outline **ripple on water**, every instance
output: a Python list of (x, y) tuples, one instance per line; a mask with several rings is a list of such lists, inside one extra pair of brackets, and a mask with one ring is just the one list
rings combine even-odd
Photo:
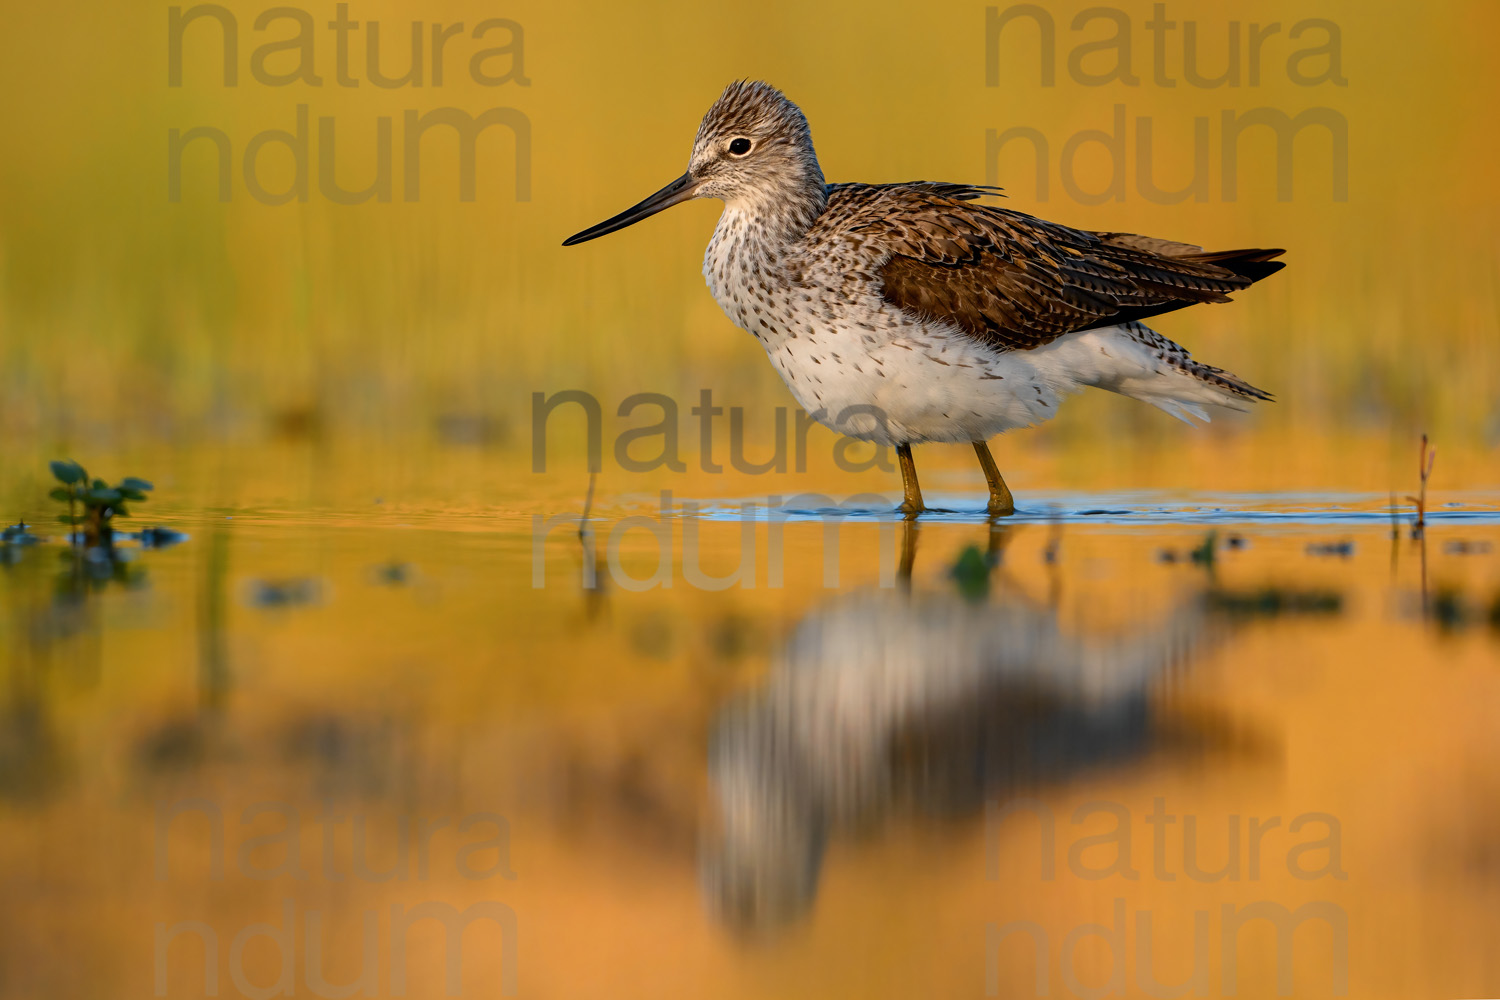
[[(1269, 528), (1332, 525), (1363, 525), (1390, 524), (1393, 515), (1388, 496), (1372, 493), (1261, 492), (1257, 493), (1173, 494), (1147, 491), (1111, 493), (1038, 493), (1025, 495), (1015, 514), (1005, 519), (1007, 523), (1067, 522), (1127, 525), (1162, 524), (1249, 525)], [(765, 498), (697, 501), (691, 509), (676, 508), (669, 513), (694, 514), (708, 520), (739, 520), (751, 509), (757, 518), (769, 515), (784, 521), (813, 521), (836, 517), (864, 522), (900, 519), (893, 499), (888, 506), (869, 503), (833, 505), (828, 497), (773, 499), (779, 502), (768, 507)], [(1500, 525), (1500, 492), (1465, 492), (1427, 512), (1428, 524)], [(930, 522), (981, 523), (988, 521), (983, 494), (940, 494), (928, 496), (931, 510), (921, 518)], [(1408, 522), (1416, 515), (1412, 504), (1396, 504), (1395, 515)]]

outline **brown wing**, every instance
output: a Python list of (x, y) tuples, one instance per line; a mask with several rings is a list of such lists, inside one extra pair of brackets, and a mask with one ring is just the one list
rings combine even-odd
[(840, 185), (830, 189), (830, 211), (844, 218), (840, 227), (861, 235), (889, 254), (879, 269), (886, 301), (913, 313), (953, 323), (971, 335), (1003, 349), (1037, 348), (1067, 333), (1136, 320), (1202, 302), (1228, 302), (1228, 294), (1281, 269), (1279, 248), (1207, 252), (1195, 246), (1128, 234), (1080, 231), (974, 201), (995, 189), (925, 182), (899, 185)]

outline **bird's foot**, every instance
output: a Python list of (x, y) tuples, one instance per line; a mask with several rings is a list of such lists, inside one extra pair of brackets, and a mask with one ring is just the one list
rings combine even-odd
[(1008, 493), (1004, 496), (992, 495), (987, 506), (987, 513), (989, 517), (1001, 517), (1014, 515), (1016, 511), (1013, 499)]

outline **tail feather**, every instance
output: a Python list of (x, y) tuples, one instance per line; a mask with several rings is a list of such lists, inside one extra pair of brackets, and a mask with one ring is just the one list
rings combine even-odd
[(1256, 401), (1272, 401), (1271, 394), (1220, 368), (1194, 360), (1186, 349), (1138, 322), (1071, 335), (1060, 349), (1070, 353), (1069, 365), (1080, 383), (1114, 392), (1146, 402), (1187, 423), (1210, 420), (1209, 406), (1245, 411)]
[(1213, 264), (1255, 282), (1277, 272), (1285, 267), (1285, 262), (1273, 260), (1285, 253), (1285, 249), (1270, 249), (1252, 248), (1222, 251), (1202, 252), (1182, 255), (1184, 259)]
[(1205, 252), (1200, 246), (1126, 233), (1097, 233), (1098, 237), (1106, 243), (1141, 250), (1171, 258), (1213, 265), (1245, 278), (1252, 283), (1277, 272), (1284, 267), (1286, 263), (1272, 260), (1286, 253), (1283, 248), (1246, 248)]
[(1193, 360), (1185, 351), (1180, 359), (1172, 359), (1171, 364), (1180, 371), (1195, 378), (1220, 387), (1246, 399), (1265, 401), (1274, 401), (1272, 394), (1249, 383), (1228, 371)]

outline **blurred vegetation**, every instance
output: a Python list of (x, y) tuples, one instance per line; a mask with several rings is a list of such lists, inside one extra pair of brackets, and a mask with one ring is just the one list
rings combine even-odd
[[(599, 244), (561, 249), (560, 238), (631, 203), (680, 171), (700, 115), (727, 81), (742, 74), (770, 78), (807, 109), (829, 179), (985, 179), (996, 168), (1015, 208), (1090, 228), (1137, 231), (1212, 245), (1285, 245), (1289, 269), (1228, 305), (1165, 316), (1159, 326), (1203, 357), (1274, 391), (1278, 403), (1212, 429), (1215, 441), (1252, 437), (1268, 471), (1277, 447), (1322, 434), (1387, 440), (1392, 454), (1429, 429), (1462, 472), (1500, 440), (1494, 163), (1500, 141), (1484, 121), (1498, 70), (1481, 42), (1500, 27), (1500, 9), (1472, 0), (1398, 18), (1355, 0), (1325, 3), (1318, 13), (1340, 25), (1346, 87), (1294, 85), (1272, 55), (1258, 87), (1210, 89), (1150, 85), (1149, 2), (1120, 4), (1137, 26), (1133, 55), (1143, 86), (1039, 86), (1032, 57), (1007, 62), (1002, 87), (986, 88), (982, 5), (922, 13), (878, 3), (858, 17), (776, 0), (746, 15), (669, 2), (652, 18), (633, 10), (527, 1), (505, 9), (524, 29), (527, 84), (483, 87), (452, 67), (441, 88), (336, 87), (326, 2), (312, 5), (321, 85), (262, 86), (245, 73), (252, 48), (272, 35), (251, 28), (265, 4), (229, 3), (240, 23), (240, 85), (224, 88), (215, 28), (196, 24), (187, 38), (183, 86), (167, 86), (165, 9), (127, 4), (91, 13), (88, 32), (72, 32), (64, 12), (43, 6), (17, 10), (14, 37), (56, 41), (9, 48), (0, 83), (28, 98), (14, 109), (0, 182), (0, 438), (14, 457), (81, 445), (174, 447), (285, 440), (403, 442), (422, 449), (469, 442), (517, 454), (528, 444), (529, 393), (583, 387), (612, 407), (633, 391), (671, 392), (687, 408), (705, 385), (749, 411), (750, 447), (764, 446), (772, 407), (794, 405), (755, 343), (732, 328), (703, 289), (699, 265), (717, 207), (690, 205)], [(1192, 159), (1190, 118), (1224, 109), (1334, 107), (1350, 124), (1349, 202), (1329, 200), (1327, 136), (1312, 131), (1298, 139), (1295, 200), (1276, 202), (1273, 144), (1247, 136), (1239, 199), (1162, 205), (1137, 197), (1083, 207), (1058, 191), (1039, 203), (1022, 155), (984, 162), (985, 129), (1035, 125), (1053, 141), (1107, 124), (1113, 103), (1157, 120), (1155, 176), (1172, 188)], [(422, 198), (345, 206), (321, 198), (270, 207), (247, 196), (237, 164), (249, 136), (294, 125), (297, 103), (337, 120), (340, 183), (359, 188), (373, 175), (377, 120), (412, 109), (516, 107), (534, 131), (532, 200), (515, 201), (510, 134), (498, 128), (480, 138), (478, 200), (460, 203), (450, 138), (425, 150)], [(1193, 433), (1134, 403), (1083, 399), (1011, 450), (1108, 461), (1122, 447), (1176, 449)], [(167, 199), (167, 131), (221, 127), (234, 145), (233, 199), (219, 203), (208, 151), (188, 155), (180, 204)], [(363, 13), (386, 22), (385, 62), (400, 68), (409, 20), (475, 23), (494, 12), (472, 0), (449, 0), (420, 7), (387, 2)], [(1220, 59), (1226, 13), (1206, 6), (1173, 11), (1199, 20), (1208, 63)], [(1080, 149), (1081, 185), (1098, 190), (1097, 143)], [(1283, 1), (1257, 8), (1258, 19), (1296, 22), (1301, 8)], [(1060, 65), (1077, 39), (1058, 10)], [(582, 435), (558, 428), (560, 455)]]

